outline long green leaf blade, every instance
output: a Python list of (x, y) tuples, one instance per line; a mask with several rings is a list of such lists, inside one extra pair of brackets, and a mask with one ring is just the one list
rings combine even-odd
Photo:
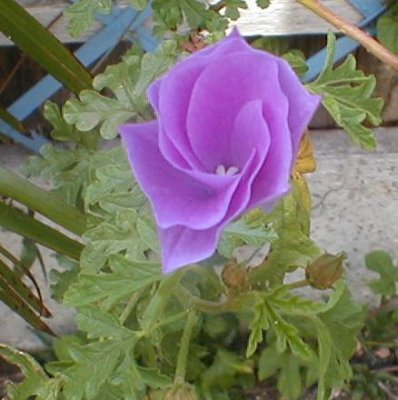
[(9, 290), (14, 292), (16, 296), (20, 297), (22, 301), (23, 301), (36, 312), (43, 315), (47, 317), (51, 316), (50, 312), (43, 304), (42, 299), (34, 295), (28, 286), (23, 283), (19, 276), (11, 269), (0, 259), (0, 284), (3, 283)]
[(61, 42), (44, 27), (21, 6), (13, 0), (2, 0), (0, 10), (0, 31), (12, 40), (16, 45), (33, 58), (52, 75), (69, 89), (76, 93), (82, 90), (91, 88), (92, 78), (90, 74), (87, 70), (70, 52)]
[(65, 255), (75, 260), (79, 259), (83, 246), (82, 244), (66, 236), (60, 232), (44, 224), (19, 210), (4, 203), (0, 202), (0, 225), (6, 229), (31, 239), (40, 244), (57, 252)]
[(17, 297), (13, 291), (8, 291), (3, 288), (0, 283), (0, 301), (7, 305), (11, 310), (15, 312), (22, 318), (37, 330), (53, 335), (54, 334), (47, 324), (41, 320), (39, 316), (29, 307), (26, 304), (20, 297)]
[(16, 118), (5, 109), (1, 107), (0, 108), (0, 119), (1, 119), (12, 127), (18, 131), (22, 133), (26, 133), (27, 131), (23, 124)]
[(78, 235), (83, 234), (87, 229), (87, 223), (85, 215), (75, 208), (66, 204), (55, 195), (36, 186), (12, 172), (4, 168), (0, 167), (0, 194), (18, 201), (34, 211), (37, 211), (66, 229)]

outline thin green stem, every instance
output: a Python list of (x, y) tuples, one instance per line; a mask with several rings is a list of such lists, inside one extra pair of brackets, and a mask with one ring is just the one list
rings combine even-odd
[(336, 27), (343, 33), (360, 43), (367, 51), (371, 53), (393, 69), (398, 73), (398, 57), (365, 32), (360, 29), (332, 11), (318, 0), (298, 0), (296, 1), (320, 17)]
[(187, 319), (181, 340), (180, 347), (177, 360), (177, 364), (175, 373), (174, 384), (182, 384), (185, 382), (186, 368), (191, 337), (197, 318), (196, 312), (193, 310), (189, 310)]
[(295, 289), (305, 287), (310, 285), (310, 282), (306, 279), (304, 279), (302, 280), (290, 283), (285, 286), (287, 286), (291, 289)]
[(140, 298), (142, 291), (139, 291), (135, 292), (128, 302), (121, 315), (119, 318), (121, 324), (124, 324), (130, 314), (135, 307), (137, 303)]
[(55, 195), (36, 186), (12, 172), (4, 168), (0, 167), (0, 195), (12, 198), (34, 211), (38, 212), (64, 228), (77, 235), (82, 235), (87, 229), (87, 223), (86, 216), (77, 209), (66, 204)]

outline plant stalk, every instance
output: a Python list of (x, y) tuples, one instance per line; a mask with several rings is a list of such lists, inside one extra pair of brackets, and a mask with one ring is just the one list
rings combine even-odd
[(174, 384), (179, 385), (177, 384), (182, 384), (185, 382), (186, 368), (190, 343), (191, 338), (193, 329), (195, 325), (197, 318), (196, 312), (191, 309), (188, 313), (187, 320), (184, 328), (177, 360), (177, 364), (175, 373)]
[(343, 33), (360, 43), (366, 50), (389, 66), (398, 73), (398, 57), (393, 53), (368, 34), (335, 13), (319, 1), (317, 0), (295, 0), (299, 3), (311, 11), (337, 28)]

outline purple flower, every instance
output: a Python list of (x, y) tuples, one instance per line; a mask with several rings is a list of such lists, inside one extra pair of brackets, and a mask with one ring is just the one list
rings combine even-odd
[(166, 273), (188, 264), (202, 260), (214, 254), (221, 233), (226, 224), (246, 210), (258, 206), (269, 208), (282, 196), (288, 192), (290, 175), (297, 153), (302, 134), (319, 104), (320, 98), (307, 92), (289, 65), (283, 60), (272, 55), (252, 49), (235, 30), (230, 36), (213, 46), (200, 51), (180, 62), (166, 75), (152, 84), (148, 91), (149, 99), (157, 114), (157, 120), (148, 123), (123, 125), (120, 129), (121, 136), (137, 180), (152, 205), (160, 236), (163, 266)]

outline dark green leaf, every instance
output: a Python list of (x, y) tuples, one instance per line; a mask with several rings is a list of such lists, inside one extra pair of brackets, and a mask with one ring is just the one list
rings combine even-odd
[(67, 48), (62, 45), (59, 41), (20, 5), (13, 0), (2, 0), (0, 11), (0, 31), (12, 40), (15, 44), (32, 57), (44, 68), (52, 75), (72, 91), (76, 93), (84, 89), (90, 88), (92, 83), (91, 75), (70, 52)]
[(0, 202), (0, 225), (6, 229), (28, 238), (59, 253), (69, 256), (73, 259), (78, 260), (81, 252), (83, 248), (82, 244), (66, 236), (57, 230), (46, 225), (17, 209)]
[(0, 119), (1, 119), (12, 127), (16, 130), (22, 133), (26, 133), (27, 131), (23, 124), (5, 109), (1, 107), (0, 108)]
[(56, 223), (78, 235), (84, 233), (87, 228), (86, 217), (78, 210), (66, 204), (60, 199), (52, 193), (46, 191), (24, 179), (13, 172), (0, 167), (0, 194), (11, 198), (23, 204), (32, 210), (40, 213)]
[(391, 4), (390, 9), (377, 20), (377, 35), (382, 44), (388, 48), (388, 49), (398, 55), (398, 4)]

